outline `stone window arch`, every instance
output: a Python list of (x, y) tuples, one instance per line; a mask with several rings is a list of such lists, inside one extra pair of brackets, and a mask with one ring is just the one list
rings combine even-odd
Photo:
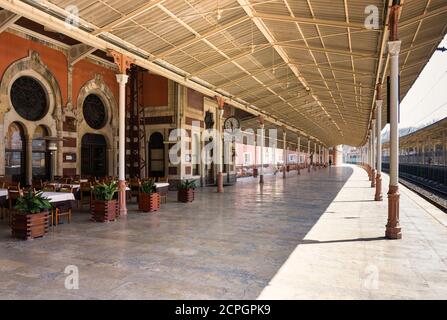
[[(58, 127), (62, 128), (62, 106), (63, 102), (60, 88), (57, 80), (49, 69), (42, 61), (38, 53), (30, 50), (30, 55), (11, 64), (5, 71), (0, 83), (0, 122), (3, 126), (0, 129), (0, 136), (5, 134), (11, 123), (20, 122), (25, 132), (24, 140), (28, 146), (32, 141), (34, 132), (38, 127), (42, 125), (46, 127), (50, 135), (56, 133)], [(43, 101), (41, 111), (36, 113), (31, 112), (27, 118), (26, 107), (22, 107), (25, 111), (24, 113), (19, 111), (14, 107), (13, 100), (11, 96), (11, 91), (20, 91), (24, 82), (33, 83), (41, 99), (46, 98), (47, 102)], [(0, 141), (0, 175), (5, 175), (5, 141)], [(27, 177), (27, 181), (31, 182), (31, 155), (26, 156)], [(23, 104), (32, 103), (22, 96), (17, 99)], [(18, 87), (13, 88), (16, 83)]]

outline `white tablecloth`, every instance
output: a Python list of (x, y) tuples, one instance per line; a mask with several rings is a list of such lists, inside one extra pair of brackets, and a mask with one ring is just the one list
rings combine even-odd
[(155, 183), (157, 189), (158, 188), (169, 187), (169, 183)]
[(71, 187), (72, 188), (76, 190), (80, 188), (80, 184), (69, 184), (53, 183), (48, 183), (48, 185), (52, 185), (56, 188), (58, 189), (62, 187), (62, 185), (66, 185)]
[(72, 193), (58, 192), (44, 192), (43, 191), (42, 196), (49, 199), (51, 203), (58, 202), (75, 200), (75, 198), (73, 194)]
[(8, 194), (8, 189), (0, 189), (0, 197), (6, 196), (7, 198)]

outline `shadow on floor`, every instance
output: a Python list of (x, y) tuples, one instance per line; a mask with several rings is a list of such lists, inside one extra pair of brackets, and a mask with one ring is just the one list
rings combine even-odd
[(298, 244), (321, 244), (336, 243), (340, 243), (359, 242), (366, 242), (373, 241), (388, 240), (384, 237), (373, 237), (369, 238), (358, 238), (352, 239), (332, 240), (323, 241), (315, 240), (303, 240)]
[[(304, 172), (299, 176), (291, 172), (287, 178), (267, 176), (262, 190), (255, 179), (225, 188), (226, 192), (222, 194), (215, 193), (215, 188), (198, 189), (194, 203), (186, 204), (176, 202), (176, 192), (170, 192), (168, 203), (163, 205), (158, 213), (138, 213), (135, 202), (129, 205), (129, 216), (114, 223), (103, 224), (90, 222), (88, 214), (73, 213), (73, 223), (56, 227), (47, 237), (28, 242), (11, 240), (9, 226), (2, 223), (0, 227), (0, 256), (13, 261), (9, 271), (3, 272), (0, 276), (13, 281), (22, 288), (16, 298), (26, 298), (39, 288), (40, 298), (66, 297), (67, 292), (64, 286), (64, 267), (72, 264), (78, 266), (81, 273), (82, 286), (72, 294), (82, 298), (115, 299), (255, 299), (269, 282), (299, 244), (314, 243), (303, 239), (324, 213), (354, 172), (350, 166), (341, 166), (308, 174)], [(27, 281), (19, 274), (39, 274), (39, 280)], [(362, 241), (355, 239), (342, 241)]]

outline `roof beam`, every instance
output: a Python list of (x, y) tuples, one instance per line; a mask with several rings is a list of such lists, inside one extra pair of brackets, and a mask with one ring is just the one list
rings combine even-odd
[[(251, 73), (241, 77), (239, 77), (236, 79), (230, 79), (229, 81), (221, 82), (216, 84), (216, 87), (225, 87), (233, 83), (237, 83), (248, 79), (265, 72), (272, 71), (272, 67), (270, 66), (268, 67), (253, 71), (248, 71)], [(286, 64), (282, 62), (281, 64), (275, 65), (275, 69), (281, 68), (286, 65)]]
[(142, 50), (131, 49), (131, 46), (127, 47), (127, 43), (123, 40), (119, 46), (112, 42), (93, 35), (91, 33), (77, 27), (70, 28), (66, 28), (64, 17), (69, 17), (69, 13), (65, 11), (62, 17), (56, 17), (43, 9), (43, 5), (47, 7), (51, 5), (48, 1), (42, 0), (38, 6), (33, 6), (21, 1), (0, 0), (0, 7), (25, 17), (45, 26), (48, 26), (59, 32), (90, 46), (103, 51), (112, 50), (122, 53), (135, 60), (135, 64), (187, 87), (191, 88), (205, 95), (212, 97), (217, 95), (225, 98), (228, 104), (257, 116), (263, 115), (266, 120), (278, 126), (284, 126), (289, 130), (308, 137), (315, 140), (322, 141), (317, 138), (297, 127), (279, 119), (273, 115), (254, 106), (238, 98), (234, 98), (211, 89), (206, 85), (186, 79), (184, 74), (180, 74), (165, 66), (166, 63), (163, 61), (156, 63), (147, 59), (144, 55), (149, 55)]
[(91, 33), (94, 35), (98, 35), (102, 33), (111, 31), (114, 28), (128, 21), (133, 19), (146, 12), (165, 1), (166, 0), (152, 0), (138, 8), (116, 20), (101, 27), (93, 32)]
[(235, 26), (248, 20), (250, 18), (245, 16), (225, 24), (218, 25), (217, 27), (206, 32), (201, 35), (195, 33), (195, 37), (167, 50), (155, 54), (158, 59), (162, 59), (167, 56), (173, 53), (184, 49), (185, 48), (203, 40), (209, 37), (219, 33)]
[(230, 57), (230, 59), (223, 60), (211, 65), (209, 65), (202, 69), (196, 71), (189, 77), (193, 77), (197, 75), (202, 74), (208, 71), (234, 61), (241, 58), (248, 56), (265, 49), (271, 47), (270, 45), (262, 45), (253, 51), (251, 50), (245, 51), (232, 57)]
[[(350, 28), (355, 29), (366, 29), (365, 25), (360, 23), (349, 23), (341, 21), (328, 20), (324, 19), (318, 19), (298, 17), (287, 16), (283, 15), (262, 13), (257, 12), (253, 14), (253, 17), (258, 18), (264, 20), (268, 20), (275, 21), (296, 23), (305, 24), (333, 27)], [(374, 29), (370, 31), (375, 31)]]
[(375, 53), (367, 52), (350, 52), (350, 50), (346, 49), (347, 50), (340, 49), (322, 48), (324, 47), (318, 48), (320, 47), (305, 46), (280, 42), (275, 44), (282, 46), (280, 47), (286, 48), (302, 50), (308, 50), (325, 53), (356, 57), (363, 58), (374, 58), (376, 57)]
[[(265, 24), (262, 19), (255, 16), (257, 14), (248, 0), (237, 0), (239, 4), (244, 10), (249, 17), (252, 18), (255, 24), (259, 30), (273, 47), (283, 60), (287, 64), (306, 90), (309, 90), (309, 86), (301, 74), (296, 66), (290, 63), (290, 59), (288, 55), (284, 49), (280, 46), (276, 44), (277, 42), (271, 32)], [(313, 96), (314, 99), (329, 118), (329, 115), (316, 96)], [(333, 123), (336, 127), (337, 127), (337, 123)]]
[(418, 23), (423, 20), (428, 19), (447, 12), (447, 7), (444, 6), (439, 8), (432, 11), (427, 12), (425, 9), (424, 14), (414, 17), (405, 21), (401, 21), (399, 25), (399, 29), (405, 28), (412, 25), (413, 24)]
[(95, 48), (87, 45), (81, 43), (81, 44), (71, 46), (68, 51), (68, 61), (70, 66), (72, 66), (78, 62), (91, 54), (98, 49)]
[(9, 11), (5, 10), (1, 10), (0, 13), (0, 33), (2, 33), (3, 32), (18, 20), (22, 17), (21, 16)]

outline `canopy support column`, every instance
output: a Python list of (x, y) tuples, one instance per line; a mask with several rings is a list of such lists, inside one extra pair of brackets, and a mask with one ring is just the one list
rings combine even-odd
[(376, 100), (376, 132), (377, 130), (376, 137), (377, 141), (376, 146), (376, 171), (377, 169), (376, 178), (376, 186), (375, 201), (383, 201), (382, 188), (382, 179), (381, 175), (382, 167), (382, 155), (381, 132), (382, 125), (381, 121), (382, 111), (382, 106), (383, 102), (380, 96), (380, 85), (378, 85), (378, 100)]
[(260, 143), (257, 144), (260, 145), (260, 169), (259, 182), (260, 184), (264, 184), (264, 154), (265, 136), (264, 123), (264, 119), (261, 115), (259, 118), (260, 128)]
[(119, 173), (118, 190), (119, 212), (120, 216), (127, 216), (126, 195), (125, 157), (126, 151), (126, 141), (125, 132), (126, 126), (125, 122), (126, 118), (126, 109), (125, 111), (126, 103), (126, 86), (128, 79), (127, 71), (130, 67), (134, 60), (118, 52), (109, 49), (108, 55), (113, 57), (115, 64), (118, 66), (119, 72), (116, 76), (117, 81), (119, 85), (119, 157)]
[(401, 239), (402, 236), (399, 221), (399, 206), (400, 198), (398, 182), (399, 168), (398, 169), (399, 153), (399, 137), (398, 120), (399, 98), (399, 54), (401, 45), (401, 41), (388, 41), (388, 50), (390, 55), (391, 65), (391, 73), (390, 80), (391, 84), (390, 101), (390, 179), (388, 195), (388, 222), (386, 226), (386, 238), (391, 239)]

